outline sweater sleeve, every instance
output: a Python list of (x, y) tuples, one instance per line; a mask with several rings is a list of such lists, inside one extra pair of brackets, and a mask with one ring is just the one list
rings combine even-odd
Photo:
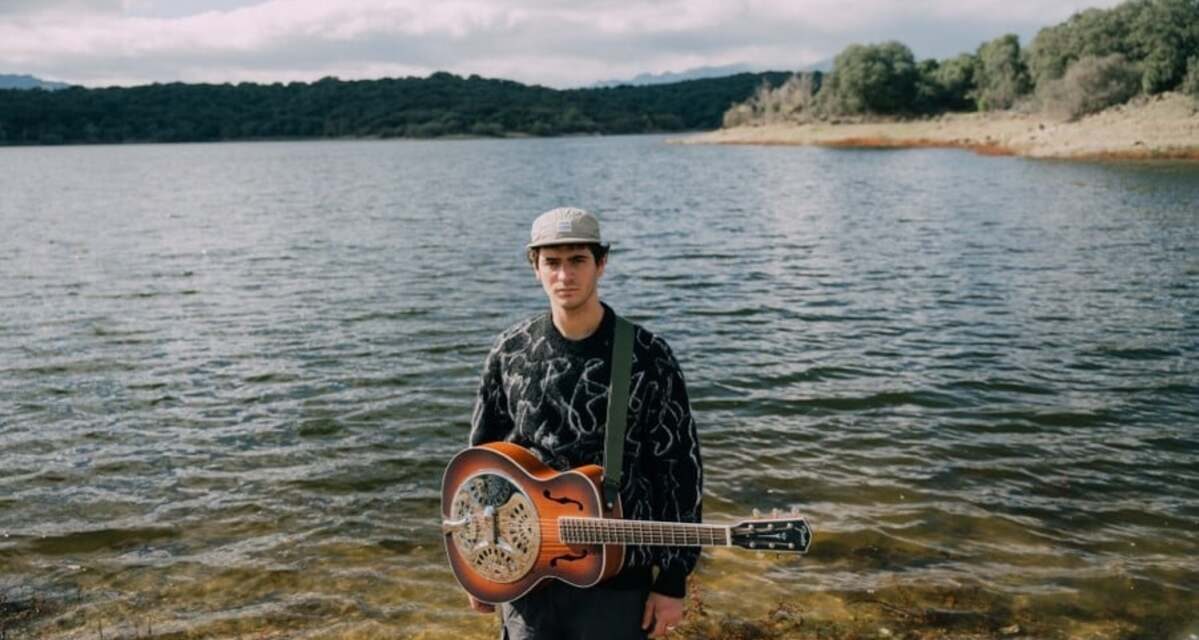
[(470, 445), (475, 446), (489, 442), (505, 440), (513, 431), (515, 426), (509, 410), (501, 372), (502, 348), (502, 340), (497, 340), (486, 358), (471, 421)]
[[(654, 407), (656, 415), (651, 415), (648, 437), (652, 456), (650, 475), (653, 491), (653, 514), (655, 520), (699, 523), (702, 516), (702, 465), (696, 425), (692, 416), (683, 374), (668, 346), (661, 342), (662, 349), (655, 359), (654, 365), (660, 386)], [(655, 563), (660, 570), (651, 590), (672, 597), (683, 597), (686, 592), (686, 579), (695, 567), (700, 554), (699, 547), (663, 547), (654, 547)]]

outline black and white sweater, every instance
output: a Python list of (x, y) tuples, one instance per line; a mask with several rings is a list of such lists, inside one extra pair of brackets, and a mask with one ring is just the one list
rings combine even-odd
[[(592, 335), (578, 342), (567, 339), (554, 327), (549, 311), (519, 323), (500, 334), (487, 357), (472, 419), (471, 445), (504, 440), (526, 447), (550, 467), (562, 471), (592, 462), (602, 466), (615, 315), (605, 303), (602, 323)], [(625, 519), (694, 522), (701, 520), (702, 470), (699, 444), (682, 373), (665, 340), (634, 324), (633, 356), (621, 496)], [(631, 587), (649, 585), (654, 565), (660, 570), (651, 590), (673, 597), (685, 596), (685, 580), (698, 561), (699, 549), (684, 547), (628, 547), (623, 572), (611, 581), (614, 587)]]

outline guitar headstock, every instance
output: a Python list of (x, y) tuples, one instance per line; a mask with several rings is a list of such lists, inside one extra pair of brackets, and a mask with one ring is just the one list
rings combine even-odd
[(770, 517), (759, 517), (755, 509), (755, 518), (739, 522), (731, 527), (731, 540), (734, 545), (753, 550), (807, 553), (811, 543), (812, 533), (805, 519), (797, 513), (781, 514), (776, 509)]

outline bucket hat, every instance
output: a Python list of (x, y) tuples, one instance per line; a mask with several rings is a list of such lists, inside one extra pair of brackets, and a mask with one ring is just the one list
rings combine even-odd
[(560, 207), (548, 211), (537, 217), (531, 226), (529, 248), (566, 244), (599, 244), (606, 247), (608, 245), (602, 241), (598, 219), (588, 211), (573, 207)]

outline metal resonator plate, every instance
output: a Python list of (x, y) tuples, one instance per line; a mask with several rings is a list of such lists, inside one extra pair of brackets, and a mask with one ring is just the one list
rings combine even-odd
[(529, 498), (506, 478), (495, 474), (483, 474), (472, 478), (461, 485), (453, 497), (450, 518), (444, 525), (460, 554), (481, 577), (497, 583), (512, 583), (524, 577), (533, 567), (539, 551), (540, 533), (536, 511)]

